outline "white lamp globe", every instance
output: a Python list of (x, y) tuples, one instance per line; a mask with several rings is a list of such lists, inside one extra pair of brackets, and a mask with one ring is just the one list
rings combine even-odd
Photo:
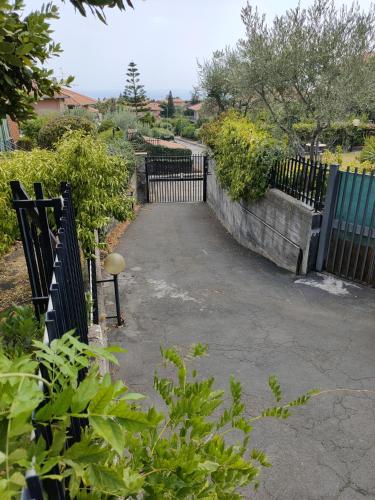
[(361, 122), (360, 119), (356, 118), (354, 118), (352, 123), (354, 127), (359, 127)]
[(103, 263), (105, 271), (109, 274), (116, 275), (120, 274), (125, 268), (125, 260), (123, 256), (117, 253), (111, 253), (104, 259), (104, 263)]

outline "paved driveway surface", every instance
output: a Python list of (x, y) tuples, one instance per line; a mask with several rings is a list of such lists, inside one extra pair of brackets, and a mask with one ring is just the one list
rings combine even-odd
[[(121, 344), (130, 351), (122, 357), (117, 376), (124, 378), (132, 389), (152, 393), (153, 368), (159, 361), (159, 344), (188, 346), (192, 342), (202, 341), (209, 344), (210, 355), (201, 362), (200, 369), (204, 374), (214, 375), (218, 386), (226, 388), (229, 375), (233, 373), (242, 380), (251, 415), (272, 402), (267, 386), (268, 375), (277, 373), (287, 398), (292, 398), (311, 388), (338, 388), (375, 389), (375, 295), (373, 290), (346, 284), (329, 277), (315, 275), (301, 281), (237, 244), (204, 204), (154, 204), (143, 208), (120, 242), (118, 249), (127, 258), (127, 270), (120, 278), (121, 300), (126, 313), (126, 326), (109, 332), (110, 342)], [(352, 500), (375, 497), (375, 397), (369, 393), (356, 393), (324, 394), (297, 411), (286, 421), (263, 420), (253, 431), (253, 444), (266, 450), (274, 467), (262, 475), (262, 484), (255, 498), (284, 500), (323, 499)]]

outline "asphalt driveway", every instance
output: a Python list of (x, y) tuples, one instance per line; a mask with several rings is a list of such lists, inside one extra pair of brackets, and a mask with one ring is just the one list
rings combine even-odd
[[(375, 389), (375, 291), (345, 283), (328, 276), (312, 275), (305, 279), (299, 279), (237, 244), (216, 219), (207, 206), (203, 204), (150, 204), (142, 208), (137, 218), (124, 235), (117, 249), (127, 259), (127, 270), (120, 278), (121, 301), (126, 317), (126, 326), (109, 332), (109, 342), (126, 347), (129, 352), (122, 357), (117, 376), (123, 378), (133, 390), (152, 394), (153, 367), (159, 362), (159, 344), (187, 346), (199, 340), (209, 345), (209, 356), (200, 363), (200, 371), (215, 376), (218, 387), (227, 387), (229, 375), (234, 374), (242, 380), (251, 414), (273, 403), (266, 383), (270, 374), (277, 374), (287, 398), (292, 398), (311, 388), (331, 389), (336, 388)], [(375, 397), (371, 393), (342, 392), (320, 396), (285, 421), (265, 420), (255, 427), (252, 444), (265, 450), (274, 466), (262, 475), (260, 488), (253, 498), (285, 500), (323, 499), (352, 500), (375, 497)]]

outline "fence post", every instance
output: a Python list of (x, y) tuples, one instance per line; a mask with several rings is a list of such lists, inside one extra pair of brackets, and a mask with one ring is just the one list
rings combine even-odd
[(208, 157), (206, 154), (203, 158), (203, 202), (206, 202), (207, 200), (207, 185), (208, 165)]
[(316, 271), (322, 271), (324, 267), (329, 242), (330, 232), (336, 204), (336, 200), (338, 188), (339, 172), (339, 165), (335, 164), (330, 166), (330, 171), (328, 179), (327, 188), (321, 226), (316, 266)]

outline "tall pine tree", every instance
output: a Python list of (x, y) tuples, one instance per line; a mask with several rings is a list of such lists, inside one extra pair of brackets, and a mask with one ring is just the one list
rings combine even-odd
[(175, 115), (175, 107), (172, 92), (170, 91), (167, 97), (167, 101), (161, 104), (161, 115), (162, 117), (171, 118)]
[(140, 76), (137, 66), (132, 60), (129, 64), (128, 69), (126, 75), (126, 83), (123, 95), (125, 102), (134, 109), (137, 116), (139, 111), (142, 111), (147, 102), (146, 91), (145, 93), (144, 85), (141, 85), (139, 76)]

